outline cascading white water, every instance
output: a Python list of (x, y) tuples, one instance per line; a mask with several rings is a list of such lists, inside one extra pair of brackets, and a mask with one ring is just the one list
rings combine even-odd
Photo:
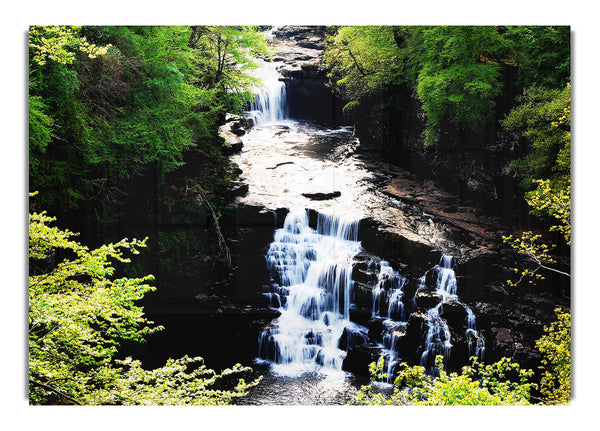
[(387, 261), (382, 261), (377, 264), (377, 281), (372, 291), (373, 299), (372, 317), (384, 317), (395, 320), (404, 321), (403, 287), (406, 280), (393, 270)]
[(467, 338), (469, 349), (469, 356), (476, 356), (479, 360), (483, 360), (485, 352), (485, 342), (483, 338), (478, 331), (476, 325), (476, 318), (474, 314), (470, 308), (465, 306), (465, 310), (467, 311)]
[(254, 118), (255, 124), (260, 125), (284, 122), (287, 118), (286, 94), (285, 83), (280, 80), (281, 76), (277, 70), (277, 65), (271, 62), (267, 62), (263, 60), (257, 60), (258, 67), (252, 72), (253, 76), (261, 80), (261, 84), (255, 88), (257, 94), (254, 101), (251, 104), (251, 114)]
[(448, 299), (458, 300), (457, 291), (457, 286), (455, 273), (452, 267), (452, 256), (443, 255), (435, 269), (438, 271), (438, 274), (435, 293), (441, 297), (441, 301), (435, 306), (431, 308), (427, 311), (427, 326), (428, 328), (420, 361), (420, 365), (430, 369), (435, 355), (443, 354), (445, 360), (448, 358), (452, 347), (450, 330), (445, 320), (440, 317), (440, 309), (444, 301)]
[(274, 282), (271, 294), (277, 294), (280, 314), (259, 336), (259, 357), (271, 363), (274, 372), (286, 375), (297, 375), (307, 371), (340, 371), (346, 352), (341, 348), (363, 343), (367, 340), (367, 329), (350, 321), (349, 316), (353, 284), (352, 275), (352, 258), (361, 248), (357, 238), (358, 221), (319, 214), (316, 231), (310, 227), (308, 213), (304, 210), (290, 212), (286, 217), (282, 228), (277, 230), (266, 256), (267, 264)]
[[(453, 256), (443, 255), (438, 265), (432, 269), (437, 271), (437, 277), (435, 294), (440, 297), (440, 302), (428, 310), (426, 319), (427, 329), (423, 344), (423, 349), (419, 364), (429, 370), (433, 370), (433, 363), (436, 355), (442, 354), (446, 361), (449, 357), (452, 347), (450, 330), (446, 322), (440, 315), (440, 311), (445, 301), (450, 301), (458, 302), (456, 275), (453, 268)], [(470, 308), (462, 304), (467, 314), (467, 327), (466, 336), (468, 341), (469, 355), (474, 355), (482, 360), (485, 349), (484, 340), (476, 329), (475, 316)], [(425, 275), (421, 279), (420, 288), (425, 288)]]
[[(362, 249), (357, 239), (358, 225), (357, 221), (319, 214), (316, 231), (310, 227), (308, 212), (302, 210), (289, 212), (282, 228), (277, 230), (266, 256), (273, 283), (266, 295), (271, 306), (279, 310), (281, 315), (263, 330), (259, 338), (259, 358), (270, 363), (277, 374), (298, 375), (308, 371), (340, 371), (348, 348), (369, 343), (368, 329), (349, 320), (353, 296), (352, 259)], [(419, 279), (418, 290), (427, 289), (428, 274), (435, 277), (435, 293), (441, 300), (427, 311), (425, 320), (426, 328), (421, 345), (420, 364), (430, 372), (435, 372), (434, 357), (441, 354), (448, 360), (452, 349), (451, 332), (442, 312), (443, 304), (450, 302), (462, 304), (467, 314), (466, 331), (469, 353), (483, 359), (485, 348), (484, 340), (477, 330), (473, 310), (459, 302), (456, 276), (452, 256), (442, 256), (439, 263)], [(406, 334), (407, 316), (404, 301), (404, 287), (406, 280), (385, 261), (371, 262), (367, 266), (367, 271), (376, 277), (372, 289), (372, 318), (381, 321), (382, 355), (385, 361), (384, 369), (388, 376), (388, 383), (393, 382), (395, 368), (407, 352), (401, 352), (401, 341)], [(416, 294), (408, 304), (416, 303)]]
[(372, 317), (383, 319), (383, 325), (382, 338), (384, 351), (382, 353), (384, 360), (384, 368), (387, 375), (387, 382), (392, 383), (394, 370), (400, 359), (399, 352), (399, 341), (405, 334), (406, 327), (403, 298), (404, 293), (403, 290), (406, 279), (404, 278), (391, 267), (387, 261), (382, 261), (377, 263), (372, 262), (369, 266), (369, 270), (374, 270), (377, 275), (377, 280), (372, 290), (373, 305), (372, 310)]

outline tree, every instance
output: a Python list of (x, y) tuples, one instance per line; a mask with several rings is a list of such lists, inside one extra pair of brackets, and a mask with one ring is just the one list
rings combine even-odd
[[(533, 150), (527, 157), (515, 163), (517, 167), (524, 167), (528, 173), (524, 175), (526, 180), (536, 174), (546, 175), (546, 180), (532, 179), (532, 183), (536, 188), (525, 194), (525, 199), (531, 208), (531, 214), (550, 223), (549, 231), (558, 231), (567, 245), (571, 245), (571, 216), (570, 151), (570, 84), (550, 102), (526, 104), (514, 110), (505, 121), (510, 124), (526, 122), (529, 126), (526, 133), (533, 143)], [(570, 277), (570, 273), (557, 269), (554, 265), (556, 261), (549, 252), (556, 244), (547, 244), (541, 234), (535, 234), (531, 231), (526, 231), (516, 238), (511, 235), (503, 237), (504, 242), (509, 244), (516, 252), (526, 257), (535, 264), (535, 269), (522, 269), (519, 280), (515, 282), (508, 280), (509, 285), (515, 286), (525, 279), (532, 283), (537, 280), (541, 280), (545, 277), (538, 271), (542, 269)], [(515, 267), (515, 273), (521, 271)]]
[(255, 56), (266, 51), (266, 38), (252, 27), (209, 27), (196, 39), (192, 37), (196, 30), (182, 26), (95, 26), (73, 27), (30, 27), (30, 61), (29, 65), (30, 123), (34, 132), (30, 138), (30, 188), (41, 192), (40, 205), (54, 213), (93, 204), (99, 219), (112, 218), (124, 198), (123, 185), (129, 178), (155, 168), (159, 180), (182, 165), (184, 152), (196, 149), (215, 160), (221, 157), (217, 128), (225, 113), (241, 109), (252, 97), (251, 88), (253, 80), (248, 74)]
[(244, 108), (248, 100), (252, 100), (254, 96), (251, 89), (257, 80), (247, 73), (256, 67), (255, 57), (271, 55), (266, 38), (256, 26), (192, 26), (189, 42), (191, 47), (200, 60), (203, 80), (209, 87), (219, 89), (226, 103), (225, 108), (227, 112), (237, 113)]
[(252, 371), (238, 364), (219, 373), (205, 367), (200, 357), (169, 359), (164, 367), (145, 371), (139, 361), (128, 358), (121, 360), (115, 359), (121, 341), (128, 340), (143, 342), (146, 336), (162, 329), (144, 317), (143, 308), (135, 304), (148, 292), (156, 289), (147, 283), (154, 279), (151, 275), (140, 278), (114, 278), (115, 266), (111, 261), (126, 263), (131, 261), (124, 253), (138, 254), (146, 241), (130, 240), (126, 239), (91, 250), (73, 240), (74, 233), (49, 226), (55, 219), (43, 212), (29, 214), (29, 246), (30, 266), (29, 289), (29, 399), (32, 404), (227, 404), (234, 398), (243, 396), (261, 380), (231, 382), (231, 377)]
[(366, 99), (379, 95), (387, 86), (391, 84), (398, 71), (399, 56), (400, 52), (398, 47), (395, 43), (392, 27), (386, 26), (345, 26), (337, 30), (336, 34), (329, 39), (324, 58), (325, 62), (329, 69), (329, 76), (342, 95), (347, 101), (346, 110)]
[(570, 80), (570, 69), (571, 65), (570, 56), (571, 43), (569, 26), (504, 26), (502, 30), (502, 35), (509, 51), (511, 60), (518, 66), (519, 70), (517, 80), (521, 88), (527, 88), (533, 86), (543, 86), (549, 88), (563, 88)]
[(552, 187), (564, 187), (570, 176), (570, 145), (571, 107), (570, 86), (568, 82), (564, 87), (557, 89), (537, 86), (527, 88), (518, 99), (519, 105), (513, 108), (501, 123), (507, 131), (518, 133), (524, 137), (529, 147), (525, 156), (511, 163), (511, 167), (521, 179), (521, 187), (526, 190), (530, 190), (536, 179), (552, 179)]
[(480, 131), (493, 112), (495, 103), (494, 98), (501, 93), (502, 86), (499, 62), (489, 60), (503, 57), (505, 47), (497, 27), (479, 26), (437, 26), (423, 29), (423, 47), (422, 68), (418, 77), (417, 94), (427, 115), (426, 145), (434, 144), (445, 119), (458, 126), (469, 130)]
[(29, 30), (29, 47), (33, 50), (32, 61), (38, 65), (42, 66), (49, 60), (55, 61), (60, 64), (72, 64), (75, 58), (75, 54), (73, 51), (75, 48), (84, 53), (90, 58), (95, 58), (100, 55), (105, 55), (110, 45), (106, 46), (97, 46), (88, 42), (85, 37), (80, 36), (79, 33), (81, 26), (31, 26)]
[(335, 33), (330, 39), (324, 57), (329, 70), (330, 79), (348, 103), (347, 110), (355, 109), (368, 97), (377, 94), (382, 100), (378, 103), (386, 108), (386, 113), (399, 113), (398, 103), (407, 103), (407, 99), (397, 97), (404, 93), (416, 95), (421, 102), (427, 118), (425, 143), (429, 145), (435, 143), (441, 127), (452, 127), (478, 132), (494, 114), (496, 99), (503, 91), (502, 70), (512, 67), (516, 72), (515, 90), (519, 92), (534, 85), (552, 89), (563, 88), (570, 79), (570, 27), (539, 26), (342, 26), (332, 29)]

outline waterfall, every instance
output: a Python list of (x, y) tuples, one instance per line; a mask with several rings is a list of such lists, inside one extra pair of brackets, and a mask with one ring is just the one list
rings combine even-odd
[(276, 373), (287, 375), (296, 375), (308, 371), (340, 371), (348, 347), (364, 343), (368, 340), (366, 328), (350, 321), (349, 316), (353, 290), (352, 269), (352, 257), (362, 248), (357, 240), (358, 222), (340, 217), (319, 214), (316, 231), (310, 227), (308, 213), (304, 210), (290, 212), (286, 217), (282, 228), (275, 231), (274, 237), (266, 255), (267, 264), (273, 283), (267, 295), (278, 295), (272, 305), (279, 304), (280, 316), (262, 331), (259, 337), (259, 358), (269, 362)]
[(440, 317), (440, 309), (444, 301), (448, 299), (458, 299), (456, 277), (452, 265), (453, 260), (451, 256), (442, 255), (439, 264), (433, 269), (437, 271), (437, 279), (435, 292), (441, 299), (439, 303), (427, 311), (427, 331), (424, 342), (420, 361), (420, 365), (429, 370), (432, 369), (435, 356), (439, 354), (443, 354), (445, 361), (449, 356), (452, 348), (451, 339), (451, 334), (448, 326), (444, 319)]
[(284, 122), (287, 118), (286, 95), (285, 83), (280, 80), (280, 76), (275, 63), (267, 62), (263, 60), (257, 60), (258, 66), (253, 72), (253, 76), (261, 80), (261, 86), (253, 88), (257, 94), (254, 101), (251, 104), (250, 109), (256, 125), (260, 125)]
[[(453, 268), (454, 260), (452, 256), (442, 255), (439, 264), (432, 269), (437, 272), (435, 293), (440, 299), (439, 303), (427, 311), (426, 318), (427, 331), (424, 336), (420, 361), (420, 365), (424, 367), (430, 372), (434, 371), (434, 364), (435, 356), (441, 354), (446, 361), (449, 357), (452, 349), (451, 334), (447, 323), (441, 316), (441, 311), (444, 301), (451, 301), (458, 302), (456, 275)], [(481, 360), (485, 351), (484, 339), (476, 329), (475, 316), (471, 309), (462, 303), (467, 315), (466, 322), (467, 326), (466, 335), (468, 345), (469, 355), (475, 355)], [(420, 280), (419, 289), (426, 288), (425, 275)]]
[[(265, 257), (272, 281), (264, 293), (271, 307), (277, 309), (280, 315), (261, 331), (258, 341), (258, 360), (268, 363), (276, 374), (294, 376), (313, 371), (324, 373), (340, 371), (349, 348), (369, 344), (368, 329), (351, 321), (350, 316), (354, 292), (353, 267), (354, 258), (362, 249), (358, 237), (358, 221), (344, 217), (319, 214), (316, 228), (310, 227), (308, 211), (303, 209), (289, 211), (281, 228), (276, 230)], [(428, 373), (435, 373), (434, 358), (441, 354), (447, 361), (453, 348), (450, 329), (443, 315), (443, 304), (459, 304), (466, 311), (465, 334), (469, 355), (483, 359), (485, 348), (484, 340), (477, 330), (475, 316), (470, 308), (459, 302), (457, 279), (453, 268), (454, 260), (451, 256), (442, 255), (439, 263), (419, 278), (417, 292), (427, 290), (438, 302), (426, 311), (418, 356), (420, 365), (424, 366)], [(393, 382), (396, 366), (410, 353), (402, 351), (409, 313), (417, 312), (417, 295), (406, 299), (409, 309), (405, 309), (404, 289), (407, 279), (394, 270), (388, 262), (376, 258), (367, 263), (367, 272), (373, 275), (371, 317), (381, 325), (381, 351), (388, 383)]]
[(400, 361), (399, 342), (406, 333), (406, 327), (403, 298), (404, 293), (403, 288), (407, 280), (394, 270), (387, 261), (382, 261), (377, 263), (370, 263), (369, 270), (374, 270), (377, 276), (377, 280), (372, 290), (372, 318), (379, 319), (383, 319), (383, 329), (382, 333), (384, 366), (385, 371), (387, 375), (387, 382), (392, 383), (394, 378), (393, 374), (396, 366)]
[(468, 342), (469, 356), (476, 356), (479, 360), (483, 360), (485, 352), (485, 343), (484, 339), (480, 334), (477, 329), (476, 324), (476, 318), (474, 314), (470, 308), (465, 306), (467, 313), (467, 334), (466, 332)]

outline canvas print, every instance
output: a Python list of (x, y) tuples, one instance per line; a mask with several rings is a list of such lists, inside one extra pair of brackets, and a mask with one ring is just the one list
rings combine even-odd
[(570, 243), (571, 34), (569, 26), (199, 26), (48, 26), (29, 26), (29, 403), (37, 405), (569, 405), (571, 398)]

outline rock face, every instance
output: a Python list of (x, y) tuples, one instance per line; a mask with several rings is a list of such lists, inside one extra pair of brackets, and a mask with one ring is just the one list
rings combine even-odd
[[(497, 122), (507, 113), (499, 109), (481, 132), (460, 131), (450, 123), (442, 124), (438, 142), (429, 148), (424, 145), (425, 136), (426, 116), (419, 100), (415, 97), (407, 97), (402, 112), (389, 112), (382, 109), (376, 102), (364, 102), (353, 117), (356, 135), (360, 138), (362, 151), (366, 153), (373, 152), (384, 155), (384, 158), (410, 171), (443, 184), (445, 189), (457, 195), (463, 203), (469, 201), (476, 202), (480, 209), (508, 218), (521, 205), (522, 197), (517, 195), (517, 180), (508, 163), (521, 155), (522, 148), (518, 138), (500, 129)], [(510, 106), (509, 99), (513, 96), (509, 90), (503, 100), (498, 101), (497, 106)], [(515, 85), (509, 72), (505, 76), (504, 88), (509, 89)]]
[(289, 115), (293, 118), (310, 120), (336, 124), (341, 124), (342, 120), (341, 107), (343, 106), (327, 86), (326, 72), (321, 64), (325, 39), (324, 27), (314, 26), (283, 26), (274, 28), (272, 44), (276, 51), (273, 61), (281, 63), (280, 72), (286, 84), (286, 90), (288, 97), (288, 105)]
[(316, 193), (303, 193), (302, 195), (312, 200), (328, 200), (336, 198), (340, 196), (341, 196), (341, 192), (337, 191), (333, 191), (335, 192), (325, 193), (320, 192)]
[(227, 114), (224, 125), (220, 126), (218, 132), (220, 137), (223, 138), (223, 151), (227, 156), (241, 151), (244, 146), (240, 137), (244, 135), (248, 129), (253, 126), (253, 118), (230, 114)]
[[(375, 259), (386, 260), (405, 277), (403, 304), (407, 315), (403, 331), (396, 331), (398, 351), (402, 359), (412, 365), (419, 363), (428, 316), (427, 311), (442, 299), (430, 288), (436, 283), (429, 271), (439, 260), (441, 251), (458, 257), (455, 269), (460, 301), (447, 301), (442, 304), (440, 315), (448, 325), (453, 346), (447, 366), (456, 371), (468, 361), (470, 339), (467, 333), (467, 304), (476, 316), (477, 329), (485, 341), (485, 362), (490, 363), (506, 356), (531, 369), (538, 366), (540, 358), (534, 343), (543, 333), (543, 327), (553, 321), (555, 306), (569, 307), (569, 284), (563, 280), (550, 277), (538, 287), (509, 287), (504, 283), (513, 273), (511, 268), (521, 266), (502, 244), (503, 224), (501, 217), (484, 216), (482, 209), (496, 209), (500, 202), (504, 212), (511, 212), (514, 187), (508, 161), (518, 149), (513, 139), (490, 126), (482, 135), (459, 135), (446, 129), (440, 138), (438, 148), (427, 148), (423, 146), (424, 114), (417, 100), (413, 100), (404, 117), (391, 121), (376, 111), (364, 110), (355, 130), (360, 140), (359, 152), (365, 167), (374, 174), (373, 188), (391, 202), (382, 209), (387, 217), (362, 218), (359, 228), (359, 240), (366, 251), (356, 256), (352, 274), (354, 282), (354, 307), (349, 311), (353, 321), (368, 327), (370, 341), (359, 344), (343, 341), (348, 351), (344, 364), (345, 370), (368, 376), (368, 364), (379, 358), (386, 328), (384, 320), (372, 316), (373, 292), (376, 275), (369, 264)], [(280, 71), (286, 84), (290, 117), (336, 123), (340, 117), (338, 102), (325, 85), (325, 72), (320, 65), (324, 36), (322, 28), (297, 26), (273, 28), (273, 44), (278, 53), (272, 60), (281, 64)], [(280, 227), (287, 210), (283, 209), (259, 215), (239, 209), (242, 218), (232, 221), (234, 259), (239, 265), (234, 286), (258, 286), (267, 282), (264, 272), (264, 251), (275, 227)], [(232, 151), (236, 151), (250, 125), (244, 117), (229, 117), (221, 132)], [(328, 201), (349, 194), (330, 188), (321, 193), (301, 193), (305, 198)], [(285, 158), (266, 167), (269, 173), (296, 167), (298, 163)], [(382, 154), (387, 155), (403, 167), (390, 165), (378, 158)], [(420, 277), (424, 275), (427, 289), (418, 291)], [(316, 212), (310, 214), (312, 226), (316, 223)], [(417, 240), (424, 235), (432, 240), (427, 243)], [(244, 291), (235, 294), (252, 296), (252, 292)], [(398, 210), (390, 218), (392, 205)], [(256, 225), (248, 224), (246, 218), (256, 221)], [(276, 134), (289, 133), (283, 129)]]
[[(542, 358), (534, 343), (543, 335), (543, 328), (555, 320), (554, 307), (569, 308), (569, 296), (554, 290), (554, 282), (533, 287), (507, 287), (498, 281), (509, 277), (514, 261), (503, 255), (484, 256), (458, 263), (454, 269), (456, 274), (458, 299), (443, 299), (435, 291), (435, 285), (438, 279), (438, 272), (427, 268), (432, 259), (425, 253), (419, 258), (420, 262), (413, 261), (402, 275), (407, 278), (403, 288), (403, 306), (406, 322), (394, 323), (384, 317), (372, 316), (375, 289), (377, 285), (377, 274), (380, 257), (364, 252), (357, 255), (353, 267), (354, 292), (352, 320), (368, 328), (369, 342), (353, 346), (348, 352), (343, 366), (346, 371), (368, 375), (368, 362), (377, 359), (393, 325), (401, 324), (401, 330), (394, 329), (395, 345), (394, 350), (401, 361), (413, 366), (421, 363), (430, 316), (427, 311), (441, 302), (439, 314), (451, 334), (450, 341), (452, 346), (445, 365), (449, 370), (458, 371), (468, 362), (479, 339), (485, 340), (483, 360), (487, 365), (504, 357), (511, 358), (523, 367), (536, 370)], [(468, 307), (475, 316), (477, 335), (468, 331)], [(380, 295), (382, 301), (390, 300), (392, 286), (382, 283), (383, 291)], [(391, 259), (393, 267), (401, 267), (396, 259)], [(418, 283), (419, 273), (424, 269), (422, 281)], [(388, 309), (387, 302), (381, 302), (384, 309)]]

